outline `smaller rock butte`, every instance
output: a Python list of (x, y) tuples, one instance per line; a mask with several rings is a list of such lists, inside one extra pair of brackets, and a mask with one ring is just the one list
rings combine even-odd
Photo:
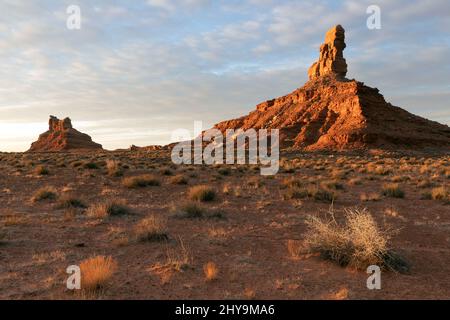
[(336, 76), (344, 78), (347, 73), (347, 64), (345, 59), (343, 56), (343, 52), (346, 47), (345, 40), (345, 30), (341, 25), (337, 25), (326, 32), (325, 41), (321, 46), (319, 60), (310, 67), (308, 71), (309, 80), (329, 74), (335, 74)]
[(79, 131), (73, 128), (70, 118), (66, 118), (60, 121), (57, 117), (50, 116), (49, 123), (49, 130), (39, 136), (38, 140), (31, 145), (29, 152), (49, 152), (60, 151), (83, 150), (101, 150), (103, 145), (93, 142), (90, 136)]

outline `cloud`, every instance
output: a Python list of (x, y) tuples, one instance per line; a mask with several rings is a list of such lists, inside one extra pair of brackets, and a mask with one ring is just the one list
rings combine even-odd
[(366, 28), (366, 8), (373, 1), (282, 1), (260, 0), (238, 1), (168, 0), (112, 1), (77, 0), (82, 10), (82, 30), (70, 31), (65, 26), (66, 8), (72, 1), (43, 0), (38, 2), (5, 0), (0, 3), (0, 11), (5, 12), (0, 23), (0, 127), (4, 135), (0, 133), (0, 150), (26, 150), (31, 142), (46, 128), (48, 116), (54, 114), (60, 117), (70, 116), (75, 124), (109, 149), (127, 147), (131, 144), (145, 145), (169, 142), (171, 129), (184, 128), (190, 129), (194, 120), (203, 120), (205, 128), (219, 121), (248, 113), (261, 101), (288, 93), (306, 82), (307, 69), (317, 57), (319, 46), (327, 29), (338, 22), (346, 28), (348, 46), (345, 53), (349, 67), (349, 76), (381, 89), (387, 100), (410, 111), (435, 120), (448, 123), (448, 100), (450, 92), (448, 55), (450, 40), (447, 30), (450, 23), (447, 14), (450, 3), (438, 0), (416, 3), (408, 1), (377, 1), (382, 13), (382, 29), (373, 31)]

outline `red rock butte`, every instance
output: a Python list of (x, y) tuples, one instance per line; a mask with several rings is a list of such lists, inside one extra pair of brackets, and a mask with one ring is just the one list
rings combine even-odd
[(280, 147), (306, 150), (345, 150), (375, 148), (386, 149), (427, 149), (450, 152), (450, 128), (445, 125), (414, 115), (385, 101), (378, 89), (369, 87), (358, 81), (346, 79), (347, 65), (343, 55), (345, 45), (345, 29), (338, 24), (326, 33), (325, 43), (321, 45), (319, 60), (312, 65), (308, 71), (309, 81), (302, 87), (285, 96), (273, 99), (257, 105), (256, 109), (246, 116), (218, 123), (214, 127), (225, 133), (226, 129), (280, 129)]
[(50, 152), (61, 151), (84, 150), (102, 150), (102, 145), (93, 142), (90, 136), (80, 132), (72, 127), (71, 119), (67, 118), (60, 120), (54, 116), (50, 116), (49, 123), (49, 130), (39, 136), (38, 140), (31, 145), (29, 152)]

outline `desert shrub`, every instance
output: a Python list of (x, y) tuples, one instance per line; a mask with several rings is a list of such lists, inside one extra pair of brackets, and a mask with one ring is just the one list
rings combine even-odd
[(283, 197), (285, 200), (298, 199), (302, 199), (307, 198), (309, 194), (307, 189), (298, 187), (291, 187), (287, 189), (288, 190), (284, 193)]
[(394, 183), (391, 183), (383, 185), (382, 194), (383, 195), (388, 197), (399, 198), (404, 198), (405, 194), (403, 190), (400, 188), (399, 184)]
[(173, 171), (169, 168), (162, 168), (160, 171), (161, 174), (166, 176), (170, 176), (173, 175)]
[(374, 163), (369, 163), (367, 166), (367, 172), (372, 174), (381, 175), (387, 175), (391, 173), (392, 172), (391, 169), (386, 166), (380, 165), (378, 165)]
[(193, 187), (189, 189), (188, 194), (188, 198), (191, 200), (205, 202), (213, 201), (216, 197), (216, 191), (211, 187), (204, 185), (199, 185)]
[(257, 189), (255, 188), (259, 188), (264, 185), (264, 182), (258, 177), (252, 177), (247, 180), (247, 184), (251, 187)]
[(400, 257), (390, 250), (388, 243), (392, 235), (391, 231), (384, 229), (380, 229), (370, 213), (366, 209), (362, 210), (355, 209), (346, 211), (344, 223), (338, 223), (334, 218), (334, 214), (330, 212), (330, 217), (323, 219), (318, 217), (310, 216), (307, 221), (308, 230), (306, 234), (304, 243), (307, 250), (311, 253), (319, 253), (321, 257), (335, 262), (343, 266), (350, 266), (359, 269), (365, 269), (371, 265), (376, 265), (390, 269), (400, 271), (407, 271), (408, 267), (405, 261)]
[(301, 179), (293, 177), (289, 177), (291, 178), (287, 178), (283, 179), (281, 183), (282, 187), (287, 188), (302, 188), (305, 184)]
[(206, 209), (195, 202), (190, 202), (183, 204), (179, 209), (178, 207), (177, 212), (175, 215), (176, 218), (187, 219), (200, 219), (204, 217), (206, 215), (207, 211)]
[(443, 186), (435, 188), (433, 188), (431, 192), (431, 196), (433, 200), (444, 200), (448, 199), (449, 194), (447, 189)]
[(215, 263), (211, 262), (209, 262), (205, 264), (203, 268), (205, 276), (205, 278), (207, 281), (211, 281), (217, 279), (217, 278), (219, 271)]
[(299, 259), (304, 249), (303, 242), (300, 240), (288, 240), (287, 243), (287, 247), (290, 257), (294, 259)]
[(310, 187), (306, 190), (308, 190), (308, 196), (312, 198), (317, 201), (327, 202), (330, 203), (334, 201), (336, 197), (335, 193), (331, 191), (324, 188), (322, 188), (315, 186), (317, 187)]
[(124, 178), (122, 182), (123, 185), (128, 188), (138, 188), (150, 186), (160, 186), (160, 181), (154, 176), (149, 174), (145, 174), (143, 175), (142, 175), (131, 177)]
[(123, 175), (123, 171), (120, 165), (119, 161), (115, 160), (107, 160), (106, 163), (106, 168), (109, 176), (113, 176), (118, 177)]
[(231, 170), (229, 168), (223, 167), (218, 169), (218, 173), (224, 176), (229, 176), (231, 174)]
[(434, 186), (435, 184), (432, 182), (427, 180), (423, 180), (417, 183), (417, 187), (422, 188), (429, 188)]
[(162, 263), (157, 263), (148, 270), (161, 277), (161, 281), (164, 283), (168, 282), (172, 276), (173, 272), (182, 272), (188, 269), (193, 261), (191, 253), (180, 238), (179, 243), (179, 247), (175, 248), (168, 248), (166, 254), (166, 261)]
[(362, 183), (362, 179), (357, 177), (355, 178), (351, 178), (348, 182), (349, 185), (361, 185)]
[(57, 207), (61, 209), (74, 208), (85, 208), (87, 207), (82, 200), (81, 200), (75, 196), (70, 194), (65, 194), (67, 195), (64, 195), (59, 199)]
[(174, 184), (180, 185), (184, 185), (188, 184), (188, 181), (183, 175), (179, 174), (174, 176), (169, 179), (169, 183)]
[(139, 221), (135, 227), (134, 231), (136, 236), (139, 241), (145, 241), (156, 242), (166, 240), (168, 239), (167, 230), (167, 220), (163, 218), (153, 215), (150, 216)]
[(363, 201), (377, 201), (381, 200), (381, 198), (380, 194), (373, 192), (369, 193), (362, 193), (360, 196), (360, 200)]
[(321, 182), (321, 186), (322, 186), (327, 189), (342, 190), (344, 189), (344, 185), (337, 180), (328, 180), (330, 181), (325, 181)]
[(120, 216), (130, 214), (131, 210), (127, 207), (125, 201), (111, 200), (103, 203), (93, 204), (95, 205), (90, 206), (86, 212), (86, 215), (93, 218), (103, 218), (111, 216)]
[(81, 286), (84, 291), (90, 291), (88, 292), (96, 291), (104, 287), (110, 280), (117, 268), (117, 263), (112, 257), (98, 256), (83, 261), (80, 263), (81, 277)]
[(93, 162), (87, 162), (84, 164), (84, 168), (87, 169), (89, 169), (94, 170), (99, 169), (99, 165), (97, 163)]
[(44, 200), (53, 200), (57, 198), (57, 192), (55, 188), (54, 187), (46, 186), (37, 190), (33, 195), (31, 199), (34, 202), (38, 202)]
[(37, 175), (47, 175), (49, 174), (49, 170), (44, 166), (42, 165), (37, 166), (34, 170), (34, 173)]

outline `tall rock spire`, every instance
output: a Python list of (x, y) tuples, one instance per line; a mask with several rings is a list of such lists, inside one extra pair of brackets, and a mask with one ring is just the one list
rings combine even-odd
[(347, 72), (347, 63), (343, 56), (343, 51), (346, 47), (345, 40), (345, 30), (341, 25), (337, 25), (326, 32), (325, 41), (320, 48), (320, 55), (319, 60), (310, 67), (308, 71), (309, 80), (328, 74), (334, 74), (340, 77), (345, 77)]

